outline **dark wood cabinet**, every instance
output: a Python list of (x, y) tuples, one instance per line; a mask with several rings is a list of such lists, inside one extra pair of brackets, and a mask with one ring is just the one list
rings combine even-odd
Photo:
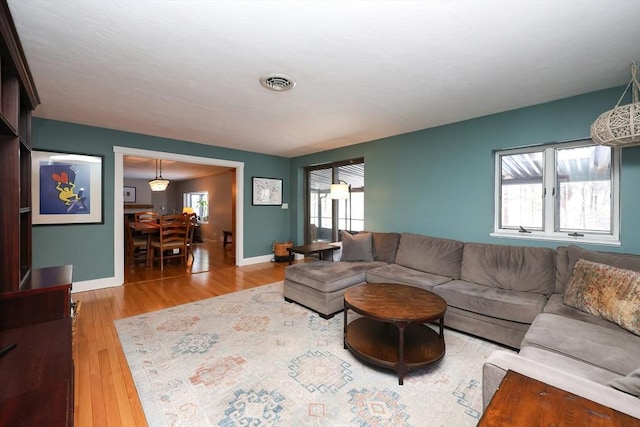
[(0, 193), (0, 350), (10, 346), (10, 351), (0, 357), (0, 426), (73, 426), (74, 373), (72, 355), (72, 320), (70, 316), (71, 266), (32, 269), (31, 128), (32, 111), (40, 102), (6, 0), (0, 0), (0, 182), (2, 186)]
[(74, 373), (72, 355), (72, 321), (70, 307), (72, 266), (62, 266), (39, 269), (34, 269), (19, 291), (0, 293), (0, 349), (16, 344), (14, 348), (0, 358), (0, 426), (73, 426)]
[(72, 265), (35, 269), (23, 284), (21, 289), (17, 291), (0, 293), (0, 331), (70, 317), (71, 310), (70, 306), (72, 281)]
[(0, 292), (15, 291), (29, 278), (32, 262), (31, 237), (32, 221), (31, 198), (31, 114), (40, 101), (17, 34), (6, 0), (0, 0), (0, 181), (2, 185), (0, 196)]
[(0, 422), (0, 426), (73, 426), (73, 405), (74, 387), (71, 336), (71, 318), (62, 319), (46, 322), (0, 332), (0, 348), (14, 344), (14, 348), (0, 358)]

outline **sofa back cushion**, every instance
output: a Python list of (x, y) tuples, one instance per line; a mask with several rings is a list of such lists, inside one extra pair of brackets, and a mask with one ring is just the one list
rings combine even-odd
[(605, 264), (615, 267), (640, 272), (640, 255), (621, 253), (603, 252), (588, 250), (571, 244), (568, 248), (569, 262), (568, 270), (571, 276), (571, 274), (578, 259), (582, 259), (596, 263)]
[(525, 292), (533, 292), (548, 295), (553, 294), (555, 287), (555, 251), (548, 248), (543, 248), (473, 243), (465, 243), (462, 262), (461, 275), (462, 280), (479, 284), (486, 286)]
[(396, 257), (401, 235), (399, 233), (391, 232), (371, 232), (373, 243), (373, 257), (375, 261), (382, 261), (390, 264), (395, 262)]
[(439, 238), (409, 233), (402, 233), (396, 257), (395, 263), (399, 265), (420, 271), (448, 277), (455, 279), (459, 279), (464, 243), (459, 241)]
[(556, 276), (555, 289), (554, 293), (563, 294), (572, 272), (569, 268), (569, 259), (568, 248), (565, 246), (556, 248)]

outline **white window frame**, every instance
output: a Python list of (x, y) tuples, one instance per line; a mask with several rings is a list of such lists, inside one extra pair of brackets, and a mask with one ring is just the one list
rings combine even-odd
[[(516, 149), (499, 150), (494, 152), (495, 177), (494, 198), (494, 231), (489, 235), (493, 237), (529, 240), (551, 241), (569, 243), (594, 244), (608, 246), (621, 246), (620, 237), (620, 163), (621, 150), (617, 147), (612, 149), (612, 187), (611, 191), (612, 203), (612, 229), (610, 233), (594, 233), (585, 232), (580, 236), (571, 236), (565, 231), (555, 231), (555, 211), (556, 207), (555, 198), (558, 192), (554, 190), (556, 179), (556, 163), (555, 154), (557, 149), (581, 147), (595, 145), (590, 139), (577, 141)], [(529, 230), (525, 233), (515, 229), (501, 228), (501, 156), (534, 152), (543, 151), (544, 174), (543, 179), (543, 190), (544, 196), (543, 209), (544, 213), (542, 230)]]
[[(193, 208), (196, 212), (198, 217), (198, 221), (204, 224), (208, 224), (209, 220), (209, 202), (208, 191), (193, 191), (189, 192), (183, 193), (183, 206)], [(192, 206), (191, 201), (191, 195), (196, 195), (201, 196), (203, 200), (206, 200), (206, 206)]]

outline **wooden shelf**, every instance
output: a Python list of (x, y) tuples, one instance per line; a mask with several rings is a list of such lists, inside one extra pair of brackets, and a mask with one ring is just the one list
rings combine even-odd
[(32, 110), (40, 103), (31, 74), (6, 0), (0, 0), (0, 180), (3, 184), (3, 190), (0, 194), (0, 240), (4, 243), (0, 248), (0, 293), (16, 291), (27, 281), (31, 270), (32, 257), (31, 166), (31, 130)]
[(0, 181), (4, 187), (0, 195), (0, 260), (0, 348), (16, 344), (0, 361), (0, 426), (73, 426), (74, 389), (70, 300), (72, 266), (55, 267), (32, 270), (31, 131), (32, 110), (40, 103), (30, 71), (6, 0), (0, 0)]

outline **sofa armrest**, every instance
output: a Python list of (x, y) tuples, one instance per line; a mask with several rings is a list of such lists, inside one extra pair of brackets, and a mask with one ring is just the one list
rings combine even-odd
[(529, 377), (576, 395), (640, 419), (640, 400), (636, 397), (607, 386), (573, 375), (552, 367), (507, 351), (497, 350), (490, 355), (483, 367), (483, 408), (486, 408), (508, 370), (512, 370)]

